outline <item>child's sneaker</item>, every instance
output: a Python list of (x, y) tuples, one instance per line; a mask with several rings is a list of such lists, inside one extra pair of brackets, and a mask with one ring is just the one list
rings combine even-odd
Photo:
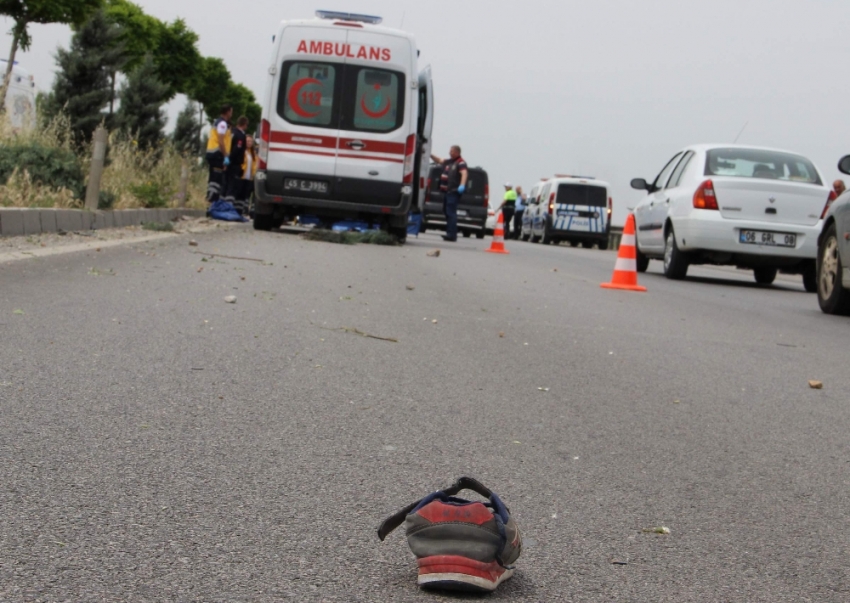
[[(515, 562), (521, 551), (521, 535), (507, 508), (497, 495), (472, 478), (460, 478), (454, 485), (445, 490), (434, 493), (412, 504), (386, 520), (377, 531), (381, 541), (404, 522), (409, 546), (418, 559), (419, 570), (418, 584), (425, 588), (482, 592), (490, 592), (513, 575)], [(454, 496), (463, 489), (470, 489), (490, 500), (485, 503), (468, 501)]]

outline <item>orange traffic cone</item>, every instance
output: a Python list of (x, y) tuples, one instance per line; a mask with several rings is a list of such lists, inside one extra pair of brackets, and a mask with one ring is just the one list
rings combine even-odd
[(504, 219), (503, 214), (500, 210), (496, 227), (494, 231), (493, 240), (490, 248), (486, 251), (491, 253), (508, 254), (510, 253), (505, 249), (504, 240)]
[(644, 292), (648, 289), (637, 284), (636, 253), (635, 225), (634, 214), (629, 214), (623, 233), (611, 283), (600, 284), (602, 288)]

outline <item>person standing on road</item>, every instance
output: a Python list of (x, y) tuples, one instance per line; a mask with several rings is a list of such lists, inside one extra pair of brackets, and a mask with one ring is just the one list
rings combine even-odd
[(844, 181), (839, 179), (833, 183), (833, 189), (837, 198), (846, 191), (846, 187)]
[(444, 241), (453, 242), (457, 241), (457, 212), (460, 199), (465, 191), (468, 178), (468, 170), (467, 165), (461, 154), (461, 147), (454, 144), (450, 149), (450, 158), (445, 160), (435, 155), (430, 155), (433, 162), (443, 165), (443, 171), (441, 177), (440, 189), (444, 196), (444, 211), (446, 218), (446, 233), (443, 237)]
[(254, 186), (254, 180), (258, 167), (258, 156), (256, 150), (254, 138), (250, 135), (246, 137), (246, 145), (245, 158), (242, 165), (242, 171), (240, 192), (236, 200), (237, 210), (244, 216), (248, 214), (250, 210)]
[(231, 137), (230, 121), (233, 113), (232, 105), (226, 104), (221, 107), (220, 117), (215, 120), (210, 131), (206, 153), (206, 158), (209, 168), (209, 175), (207, 197), (208, 203), (213, 203), (226, 193), (226, 170), (229, 160)]
[(521, 235), (523, 214), (525, 209), (525, 198), (522, 192), (522, 186), (517, 186), (515, 190), (517, 196), (513, 221), (513, 239), (519, 239)]
[(225, 200), (233, 204), (238, 212), (237, 200), (241, 195), (242, 183), (243, 165), (246, 153), (247, 139), (246, 132), (249, 122), (246, 116), (240, 116), (237, 121), (236, 127), (232, 132), (231, 149), (228, 158), (226, 171), (227, 177), (227, 191), (225, 196)]
[(517, 194), (510, 183), (505, 183), (505, 192), (502, 205), (498, 208), (502, 211), (504, 226), (504, 235), (505, 239), (511, 239), (511, 234), (510, 225), (515, 213), (516, 206)]

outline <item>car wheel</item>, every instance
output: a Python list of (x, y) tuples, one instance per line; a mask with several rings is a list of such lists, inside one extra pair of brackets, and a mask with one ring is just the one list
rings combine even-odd
[(539, 241), (538, 237), (536, 237), (533, 232), (530, 235), (530, 239), (529, 239), (531, 243), (538, 243)]
[(591, 249), (593, 245), (592, 242), (583, 241), (581, 244), (582, 248), (587, 249)]
[(461, 235), (465, 238), (469, 238), (471, 236), (471, 232), (469, 231), (464, 230)]
[(523, 241), (528, 242), (530, 238), (531, 235), (529, 234), (522, 234), (521, 238), (522, 240)]
[(845, 315), (850, 314), (850, 291), (844, 289), (842, 279), (842, 266), (835, 224), (831, 224), (827, 230), (819, 247), (817, 270), (817, 292), (819, 304), (824, 313)]
[(600, 240), (597, 245), (599, 250), (607, 250), (609, 246), (609, 241), (610, 240), (606, 239), (604, 240)]
[(648, 268), (650, 260), (646, 255), (641, 252), (636, 239), (635, 243), (636, 257), (636, 268), (637, 272), (641, 273), (645, 273)]
[(689, 265), (687, 256), (679, 250), (675, 238), (674, 232), (672, 226), (667, 234), (664, 257), (664, 273), (667, 278), (674, 280), (680, 280), (685, 279)]
[(777, 275), (778, 271), (776, 268), (764, 267), (754, 269), (754, 276), (756, 283), (763, 285), (769, 285), (773, 283)]
[(578, 242), (574, 240), (570, 240), (569, 243), (570, 247), (572, 247), (574, 248), (578, 246)]
[(809, 261), (805, 265), (802, 276), (803, 284), (806, 292), (811, 293), (817, 292), (818, 288), (817, 269), (816, 262)]
[(395, 236), (398, 242), (398, 243), (402, 245), (406, 243), (407, 235), (407, 227), (389, 227), (387, 231), (389, 234)]
[(254, 230), (264, 231), (268, 231), (272, 230), (275, 226), (275, 220), (273, 215), (267, 214), (256, 214), (253, 221), (253, 226)]
[(549, 245), (551, 244), (553, 240), (550, 234), (547, 229), (544, 229), (542, 237), (540, 238), (540, 242), (545, 245)]
[(476, 238), (479, 239), (484, 239), (485, 235), (485, 233), (483, 230), (481, 231), (476, 232)]

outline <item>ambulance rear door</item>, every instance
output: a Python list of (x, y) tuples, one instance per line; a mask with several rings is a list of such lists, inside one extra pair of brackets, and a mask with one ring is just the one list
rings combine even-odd
[(418, 208), (423, 209), (427, 190), (428, 168), (430, 160), (432, 145), (432, 135), (434, 119), (434, 96), (431, 66), (428, 66), (419, 73), (417, 131), (419, 139), (419, 146), (416, 161), (416, 171), (414, 181), (418, 183)]
[(394, 207), (400, 204), (403, 184), (412, 186), (416, 140), (415, 106), (415, 97), (407, 93), (418, 83), (412, 67), (415, 63), (411, 38), (352, 27), (348, 33), (348, 45), (339, 138), (334, 195), (336, 200), (385, 207)]
[(336, 168), (345, 66), (344, 58), (348, 34), (348, 29), (323, 26), (296, 25), (284, 28), (277, 63), (277, 84), (273, 86), (272, 101), (269, 109), (270, 135), (267, 171), (267, 190), (273, 194), (305, 198), (330, 199), (334, 197), (334, 176)]

